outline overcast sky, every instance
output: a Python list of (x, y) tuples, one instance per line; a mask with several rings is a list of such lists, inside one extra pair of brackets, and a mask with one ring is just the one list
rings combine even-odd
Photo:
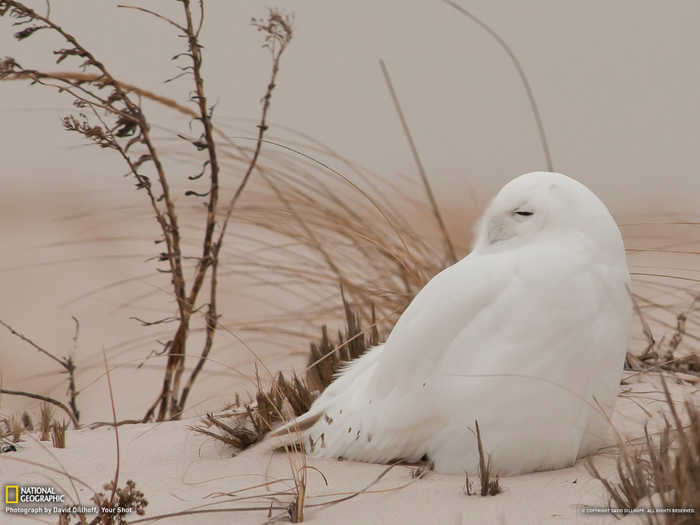
[[(296, 34), (284, 59), (271, 110), (271, 122), (301, 130), (386, 177), (417, 174), (377, 62), (381, 57), (386, 61), (427, 170), (437, 186), (438, 199), (449, 206), (467, 205), (469, 184), (485, 199), (512, 176), (546, 167), (526, 95), (506, 54), (483, 30), (440, 0), (286, 0), (278, 3), (296, 14)], [(615, 213), (690, 212), (699, 202), (700, 102), (697, 95), (700, 82), (700, 3), (696, 0), (653, 1), (649, 0), (586, 1), (532, 0), (528, 2), (465, 0), (461, 3), (495, 29), (512, 46), (529, 77), (539, 103), (556, 170), (576, 177), (597, 192)], [(0, 85), (0, 140), (3, 189), (22, 184), (46, 189), (48, 181), (60, 184), (60, 190), (97, 192), (105, 196), (127, 194), (132, 187), (119, 177), (124, 167), (80, 146), (80, 138), (60, 131), (60, 117), (70, 101), (45, 89), (13, 82)], [(169, 58), (184, 48), (170, 26), (137, 12), (117, 8), (114, 1), (53, 0), (52, 15), (111, 68), (116, 77), (185, 102), (189, 86), (184, 79), (164, 86), (162, 82), (177, 72)], [(251, 16), (263, 16), (270, 2), (232, 0), (208, 2), (204, 29), (206, 89), (220, 119), (256, 119), (269, 72), (269, 55), (259, 47), (260, 36), (249, 24)], [(45, 31), (18, 45), (12, 38), (8, 19), (0, 19), (0, 56), (14, 56), (23, 66), (55, 69), (50, 52), (59, 42)], [(140, 4), (180, 17), (178, 2), (152, 0)], [(168, 111), (147, 107), (154, 122), (172, 126)], [(243, 133), (254, 134), (254, 124), (242, 120)], [(45, 1), (27, 2), (45, 11)], [(68, 61), (59, 69), (76, 66)]]

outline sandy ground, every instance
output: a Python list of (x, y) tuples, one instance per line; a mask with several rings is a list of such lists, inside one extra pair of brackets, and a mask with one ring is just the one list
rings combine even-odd
[[(464, 477), (430, 472), (423, 479), (413, 479), (410, 466), (395, 466), (377, 484), (371, 484), (387, 467), (379, 465), (311, 458), (307, 463), (322, 472), (328, 482), (327, 487), (318, 472), (310, 471), (305, 520), (310, 523), (434, 523), (447, 524), (476, 523), (531, 524), (566, 523), (614, 523), (611, 515), (592, 516), (583, 512), (585, 506), (605, 506), (608, 502), (601, 485), (588, 474), (583, 460), (570, 468), (501, 479), (503, 493), (493, 497), (467, 496), (464, 491)], [(292, 489), (288, 459), (284, 453), (262, 453), (259, 448), (250, 449), (234, 458), (223, 445), (187, 429), (195, 420), (123, 426), (118, 429), (121, 452), (119, 480), (133, 479), (149, 500), (146, 517), (188, 510), (281, 506), (285, 507), (293, 500), (293, 496), (273, 494)], [(58, 487), (72, 501), (87, 505), (94, 491), (113, 476), (116, 462), (114, 429), (103, 427), (68, 432), (66, 449), (55, 449), (33, 437), (24, 441), (19, 451), (2, 455), (2, 481), (23, 484), (50, 484)], [(654, 414), (649, 423), (651, 431), (660, 427), (665, 406), (662, 399), (658, 375), (628, 375), (613, 418), (616, 427), (627, 437), (639, 436), (647, 417), (640, 406)], [(267, 521), (267, 510), (245, 510), (174, 517), (172, 523), (259, 524)], [(593, 459), (603, 473), (612, 474), (615, 463), (615, 449), (608, 449)], [(672, 382), (670, 386), (674, 398), (698, 396), (691, 385)], [(332, 505), (312, 506), (361, 491), (368, 486), (368, 490), (352, 499)], [(27, 523), (23, 517), (3, 515), (3, 523)], [(65, 470), (80, 480), (74, 487), (58, 471)], [(41, 523), (55, 523), (55, 517), (35, 518)], [(232, 492), (243, 499), (233, 502)], [(634, 522), (637, 518), (627, 517), (625, 522)], [(274, 509), (273, 516), (285, 513)], [(275, 482), (265, 487), (258, 486), (267, 482)]]

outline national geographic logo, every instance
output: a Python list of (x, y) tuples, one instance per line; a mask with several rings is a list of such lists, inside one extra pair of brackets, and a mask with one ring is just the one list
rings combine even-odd
[(19, 485), (6, 485), (4, 492), (4, 504), (19, 504)]
[(6, 505), (27, 504), (60, 503), (65, 503), (65, 496), (57, 492), (55, 488), (50, 486), (28, 485), (5, 485), (4, 490), (4, 501)]

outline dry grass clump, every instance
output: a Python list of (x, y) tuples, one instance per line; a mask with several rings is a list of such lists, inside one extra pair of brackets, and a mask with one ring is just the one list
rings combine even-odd
[[(66, 433), (69, 423), (65, 421), (59, 422), (54, 419), (54, 410), (52, 405), (45, 402), (40, 406), (40, 441), (52, 441), (54, 448), (65, 448), (66, 444)], [(25, 411), (20, 418), (11, 416), (0, 421), (0, 438), (5, 438), (10, 437), (14, 443), (18, 443), (21, 439), (22, 434), (26, 431), (30, 432), (34, 430), (34, 425), (28, 412)]]
[[(476, 419), (475, 423), (479, 460), (479, 470), (480, 496), (494, 496), (502, 492), (498, 475), (492, 472), (491, 461), (491, 456), (484, 453), (484, 450), (479, 425)], [(472, 483), (467, 472), (465, 474), (465, 493), (468, 495), (475, 495), (472, 491)]]
[(310, 407), (314, 398), (305, 381), (295, 374), (288, 381), (281, 372), (268, 388), (264, 387), (258, 377), (258, 387), (254, 401), (243, 406), (236, 404), (226, 407), (222, 413), (216, 415), (208, 413), (198, 425), (190, 428), (195, 431), (209, 436), (228, 444), (237, 453), (258, 442), (264, 437), (274, 424), (304, 414)]
[[(688, 525), (700, 523), (700, 437), (700, 410), (688, 400), (683, 404), (688, 423), (684, 424), (666, 385), (663, 380), (664, 395), (672, 417), (672, 422), (666, 421), (664, 430), (657, 436), (651, 436), (645, 427), (644, 445), (636, 448), (620, 439), (620, 456), (617, 462), (617, 474), (620, 481), (611, 481), (603, 477), (592, 461), (588, 460), (586, 465), (590, 473), (603, 484), (610, 498), (610, 505), (622, 509), (649, 508), (653, 511), (643, 513), (649, 525)], [(686, 512), (669, 510), (686, 508)]]
[(54, 410), (52, 406), (45, 402), (40, 405), (40, 441), (49, 441), (50, 437), (51, 429), (54, 418)]
[(66, 430), (68, 426), (68, 422), (59, 422), (55, 421), (51, 426), (51, 438), (54, 448), (66, 448)]
[(18, 444), (25, 429), (18, 419), (13, 416), (4, 418), (0, 420), (0, 453), (16, 451), (16, 446), (13, 444)]
[(13, 442), (17, 443), (19, 442), (24, 431), (24, 427), (18, 419), (12, 416), (4, 421), (7, 428), (7, 435), (11, 435)]
[(30, 414), (26, 411), (24, 411), (21, 417), (22, 421), (22, 423), (25, 429), (30, 432), (34, 430), (34, 426), (33, 421)]
[(344, 332), (339, 330), (336, 343), (330, 340), (326, 326), (322, 327), (322, 337), (318, 343), (311, 343), (306, 379), (300, 378), (294, 373), (289, 380), (280, 372), (267, 389), (257, 374), (255, 399), (243, 406), (240, 401), (240, 394), (236, 394), (236, 401), (219, 414), (208, 414), (192, 430), (209, 436), (228, 444), (237, 453), (262, 439), (274, 425), (302, 415), (307, 412), (316, 398), (332, 381), (335, 373), (341, 365), (362, 355), (369, 347), (378, 343), (379, 335), (376, 324), (372, 326), (369, 337), (366, 337), (358, 317), (349, 304), (345, 303), (346, 327)]
[(700, 310), (700, 295), (694, 295), (688, 307), (676, 314), (675, 325), (669, 334), (662, 337), (657, 340), (654, 336), (649, 325), (646, 321), (638, 304), (635, 304), (635, 308), (642, 322), (643, 331), (647, 341), (647, 345), (644, 351), (638, 356), (628, 352), (624, 368), (637, 371), (658, 370), (666, 370), (676, 373), (678, 378), (697, 382), (697, 378), (700, 378), (700, 357), (697, 352), (684, 350), (681, 346), (685, 340), (697, 340), (697, 335), (688, 332), (688, 321), (697, 325), (697, 320), (691, 317)]
[(320, 394), (332, 382), (341, 366), (361, 356), (370, 348), (379, 344), (380, 336), (377, 324), (374, 304), (370, 304), (371, 322), (368, 335), (362, 328), (362, 321), (352, 308), (343, 298), (343, 302), (346, 326), (345, 332), (338, 331), (337, 343), (332, 342), (329, 337), (327, 327), (322, 326), (322, 336), (319, 342), (310, 344), (310, 352), (307, 365), (306, 380), (312, 389)]

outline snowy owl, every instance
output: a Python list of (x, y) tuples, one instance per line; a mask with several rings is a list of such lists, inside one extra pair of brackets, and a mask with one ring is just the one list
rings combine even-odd
[(397, 459), (416, 461), (426, 457), (440, 473), (477, 473), (479, 458), (473, 422), (478, 421), (484, 446), (495, 471), (505, 476), (566, 467), (607, 443), (609, 427), (606, 417), (613, 409), (626, 351), (632, 306), (628, 291), (629, 277), (621, 234), (605, 205), (582, 184), (560, 173), (536, 172), (517, 177), (502, 188), (479, 221), (471, 254), (432, 278), (404, 311), (384, 344), (375, 347), (346, 366), (306, 414), (269, 434), (278, 444), (300, 439), (309, 454), (383, 464)]

